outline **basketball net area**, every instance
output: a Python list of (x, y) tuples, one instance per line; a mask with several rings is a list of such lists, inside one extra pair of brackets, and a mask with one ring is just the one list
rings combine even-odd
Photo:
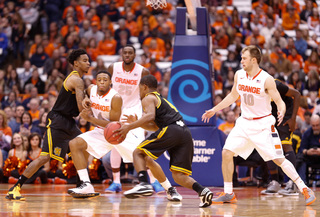
[[(196, 9), (197, 7), (201, 7), (201, 3), (200, 0), (185, 0), (185, 3), (187, 8), (188, 16), (190, 20), (191, 24), (193, 30), (196, 31)], [(146, 0), (146, 5), (151, 7), (156, 10), (158, 9), (162, 9), (167, 7), (167, 3), (166, 0)]]

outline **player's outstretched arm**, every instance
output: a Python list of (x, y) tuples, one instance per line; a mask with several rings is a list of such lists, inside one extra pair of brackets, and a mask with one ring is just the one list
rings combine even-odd
[(238, 72), (236, 72), (234, 79), (234, 83), (231, 91), (222, 101), (211, 109), (210, 110), (206, 110), (204, 114), (202, 116), (202, 120), (205, 123), (209, 122), (210, 118), (215, 115), (215, 113), (229, 106), (238, 99), (239, 95), (236, 89), (237, 85), (237, 78)]
[(265, 85), (266, 92), (268, 93), (275, 103), (277, 107), (278, 113), (278, 126), (280, 125), (284, 117), (286, 111), (286, 107), (285, 104), (282, 99), (276, 87), (276, 84), (273, 78), (272, 77), (268, 77), (266, 80)]

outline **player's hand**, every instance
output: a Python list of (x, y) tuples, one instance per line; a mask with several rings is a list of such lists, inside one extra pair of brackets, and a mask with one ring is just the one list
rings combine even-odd
[(202, 116), (202, 121), (205, 123), (209, 123), (210, 118), (215, 115), (216, 112), (215, 111), (213, 107), (212, 109), (208, 110), (206, 110), (204, 114)]
[(114, 135), (114, 137), (120, 136), (119, 137), (118, 141), (121, 141), (121, 139), (126, 137), (127, 134), (130, 130), (130, 128), (128, 124), (120, 124), (122, 125), (121, 128), (113, 131)]
[(121, 120), (121, 122), (126, 123), (132, 123), (136, 121), (137, 119), (138, 121), (138, 117), (135, 113), (135, 115), (122, 115), (124, 116)]
[(295, 129), (295, 122), (296, 122), (294, 118), (291, 118), (288, 120), (283, 124), (284, 126), (287, 125), (289, 126), (289, 129), (292, 133)]
[(89, 121), (91, 116), (91, 110), (89, 109), (83, 109), (80, 114), (81, 117), (87, 121)]
[(89, 98), (87, 97), (86, 96), (82, 102), (82, 106), (85, 108), (83, 109), (90, 109), (91, 107), (91, 102)]
[(284, 116), (284, 112), (277, 111), (279, 112), (277, 112), (278, 116), (277, 114), (278, 118), (278, 122), (277, 126), (278, 126), (282, 123)]

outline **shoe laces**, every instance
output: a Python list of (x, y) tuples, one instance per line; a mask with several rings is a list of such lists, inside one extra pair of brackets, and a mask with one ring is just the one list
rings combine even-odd
[(215, 194), (220, 196), (218, 197), (223, 196), (227, 193), (223, 192), (219, 192)]
[(292, 181), (288, 181), (286, 184), (285, 190), (288, 190), (293, 189), (293, 182)]
[(306, 199), (310, 198), (310, 195), (307, 188), (304, 188), (303, 190), (303, 194), (305, 198)]
[(172, 187), (168, 189), (168, 192), (170, 195), (177, 194), (176, 188), (174, 187)]
[(81, 189), (85, 188), (87, 185), (85, 182), (82, 182), (78, 188)]

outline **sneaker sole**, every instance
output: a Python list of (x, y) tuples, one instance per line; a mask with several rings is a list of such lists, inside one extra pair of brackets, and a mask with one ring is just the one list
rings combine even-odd
[(313, 198), (315, 199), (310, 202), (305, 205), (310, 205), (316, 201), (316, 198)]
[(5, 199), (9, 200), (24, 201), (25, 201), (25, 198), (23, 197), (15, 198), (14, 199), (13, 194), (9, 194), (5, 196)]
[(298, 192), (294, 193), (285, 193), (277, 192), (281, 195), (286, 196), (299, 196), (299, 193)]
[(74, 198), (91, 198), (95, 197), (100, 196), (100, 193), (95, 192), (95, 193), (82, 194), (73, 192), (73, 191), (69, 193), (69, 190), (68, 193), (69, 194)]
[(170, 201), (177, 202), (179, 202), (183, 199), (175, 198), (169, 199), (168, 197), (166, 198)]
[(124, 194), (125, 197), (131, 199), (135, 199), (141, 197), (148, 196), (152, 196), (153, 194), (153, 192), (144, 192), (142, 193), (138, 193)]
[(198, 206), (201, 208), (209, 207), (213, 202), (212, 201), (213, 193), (210, 193), (209, 196), (208, 194), (206, 199), (208, 203), (206, 203), (202, 205)]
[(263, 190), (262, 192), (261, 190), (261, 194), (266, 195), (274, 195), (275, 196), (280, 194), (277, 192), (267, 192), (267, 190)]
[(118, 193), (122, 192), (122, 190), (120, 191), (116, 191), (106, 190), (103, 192), (111, 194), (114, 193)]

